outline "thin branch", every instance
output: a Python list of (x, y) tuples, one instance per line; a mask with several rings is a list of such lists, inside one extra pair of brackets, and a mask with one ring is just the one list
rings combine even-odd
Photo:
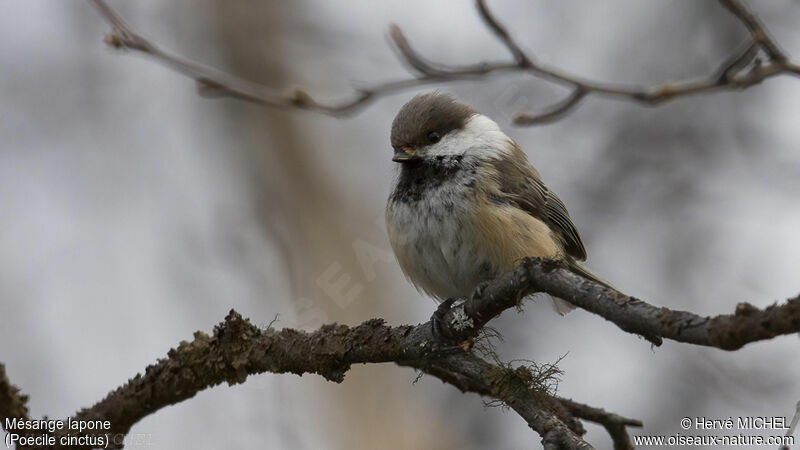
[(773, 60), (781, 62), (787, 60), (787, 57), (774, 40), (756, 15), (751, 11), (740, 0), (719, 0), (719, 3), (725, 7), (741, 21), (749, 31), (754, 42), (763, 48), (769, 57)]
[[(372, 101), (374, 92), (367, 90), (357, 92), (353, 99), (337, 104), (326, 105), (317, 102), (303, 91), (297, 90), (289, 94), (278, 93), (263, 85), (239, 78), (170, 54), (137, 33), (125, 23), (119, 15), (104, 0), (89, 0), (112, 27), (112, 31), (106, 36), (106, 42), (114, 48), (122, 50), (131, 50), (144, 53), (173, 70), (195, 80), (200, 94), (209, 97), (230, 97), (266, 106), (282, 108), (299, 108), (332, 115), (346, 115)], [(378, 90), (395, 90), (422, 84), (422, 80), (405, 80), (403, 81), (386, 83), (377, 87)]]
[(581, 102), (588, 92), (580, 87), (576, 87), (571, 94), (563, 100), (539, 111), (521, 111), (515, 114), (513, 120), (515, 124), (526, 125), (541, 124), (556, 121), (562, 117)]
[(4, 424), (6, 419), (17, 418), (24, 419), (28, 419), (29, 413), (26, 403), (28, 399), (28, 395), (23, 395), (18, 387), (12, 384), (8, 378), (6, 373), (4, 364), (0, 363), (0, 419)]
[(657, 307), (577, 275), (557, 262), (526, 257), (515, 271), (502, 275), (479, 289), (470, 301), (452, 309), (445, 317), (446, 332), (459, 338), (471, 335), (472, 329), (463, 323), (480, 327), (507, 308), (517, 305), (521, 298), (536, 292), (545, 292), (607, 319), (625, 331), (642, 336), (654, 345), (659, 346), (664, 339), (727, 350), (736, 350), (749, 343), (800, 332), (800, 295), (781, 305), (773, 305), (761, 310), (747, 303), (738, 303), (734, 314), (724, 314), (712, 317), (704, 317), (690, 312)]
[[(229, 97), (269, 107), (302, 109), (335, 116), (346, 116), (356, 112), (370, 103), (379, 96), (418, 86), (457, 79), (466, 79), (496, 71), (508, 70), (514, 67), (509, 64), (500, 64), (490, 66), (478, 65), (461, 69), (458, 73), (438, 74), (431, 68), (427, 73), (416, 78), (381, 83), (368, 88), (358, 89), (352, 98), (336, 103), (326, 103), (318, 102), (304, 90), (296, 89), (289, 93), (280, 93), (264, 85), (243, 79), (182, 58), (165, 51), (133, 30), (104, 0), (89, 0), (112, 28), (105, 41), (112, 47), (121, 50), (131, 50), (143, 53), (173, 70), (195, 80), (200, 94), (208, 98)], [(406, 59), (406, 63), (418, 69), (423, 68), (422, 59)], [(398, 29), (389, 31), (393, 39), (403, 38)]]
[(417, 80), (430, 80), (434, 82), (473, 78), (497, 72), (518, 70), (519, 66), (517, 63), (491, 62), (482, 62), (474, 65), (460, 66), (443, 65), (429, 60), (413, 49), (403, 32), (396, 24), (390, 24), (389, 29), (389, 36), (400, 59), (410, 70), (419, 73)]
[(600, 424), (607, 430), (613, 441), (615, 450), (633, 450), (633, 446), (627, 431), (627, 427), (643, 427), (642, 422), (636, 419), (625, 418), (614, 413), (608, 412), (602, 409), (576, 402), (570, 399), (565, 399), (561, 398), (560, 400), (564, 407), (566, 407), (574, 417), (586, 420)]
[(495, 18), (486, 5), (485, 0), (476, 0), (476, 5), (480, 15), (484, 22), (492, 31), (504, 44), (509, 50), (513, 56), (519, 67), (530, 67), (534, 65), (532, 60), (522, 49), (511, 36), (505, 27)]
[(724, 62), (720, 67), (716, 78), (718, 82), (722, 84), (730, 82), (732, 77), (753, 62), (757, 55), (760, 47), (754, 41), (749, 41), (743, 46), (741, 51), (734, 54), (730, 57), (728, 61)]
[[(755, 46), (744, 54), (738, 52), (725, 60), (710, 77), (648, 86), (613, 84), (585, 79), (535, 61), (522, 48), (489, 9), (484, 0), (476, 0), (476, 7), (484, 23), (510, 51), (513, 57), (512, 62), (484, 62), (463, 66), (449, 66), (429, 61), (413, 49), (398, 26), (390, 25), (389, 35), (402, 62), (415, 74), (414, 78), (386, 82), (359, 89), (348, 99), (333, 103), (319, 102), (304, 90), (296, 89), (288, 93), (282, 93), (263, 85), (236, 77), (168, 53), (130, 28), (104, 0), (89, 0), (112, 27), (106, 41), (115, 49), (140, 51), (175, 71), (195, 80), (201, 95), (208, 97), (230, 97), (269, 107), (302, 109), (335, 116), (346, 116), (356, 113), (379, 97), (414, 87), (457, 80), (473, 79), (511, 71), (521, 72), (568, 87), (573, 93), (563, 100), (535, 111), (521, 111), (516, 114), (514, 123), (521, 125), (541, 124), (559, 119), (576, 108), (587, 95), (596, 95), (654, 105), (676, 98), (722, 90), (745, 89), (774, 76), (785, 75), (800, 76), (800, 65), (791, 62), (754, 14), (737, 0), (719, 0), (721, 4), (734, 14), (748, 29)], [(767, 64), (743, 71), (753, 60), (758, 49), (762, 49), (769, 57)]]

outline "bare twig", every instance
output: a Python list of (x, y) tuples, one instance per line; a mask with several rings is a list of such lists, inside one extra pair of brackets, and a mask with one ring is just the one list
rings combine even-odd
[(787, 57), (770, 35), (756, 15), (751, 11), (739, 0), (719, 0), (719, 3), (729, 10), (733, 14), (746, 26), (751, 35), (753, 42), (762, 47), (768, 56), (775, 61), (786, 61)]
[(401, 60), (409, 69), (418, 73), (418, 80), (429, 80), (433, 82), (461, 79), (485, 75), (495, 72), (518, 70), (518, 63), (492, 63), (486, 62), (465, 66), (449, 66), (432, 62), (421, 55), (412, 47), (402, 31), (396, 24), (390, 24), (389, 29), (389, 36)]
[[(585, 79), (535, 61), (513, 38), (509, 32), (491, 12), (484, 0), (476, 0), (476, 7), (485, 24), (509, 50), (513, 57), (512, 62), (484, 62), (463, 66), (448, 66), (429, 61), (413, 49), (398, 26), (390, 25), (389, 35), (401, 60), (416, 74), (414, 78), (381, 83), (365, 88), (357, 89), (350, 99), (332, 103), (319, 102), (303, 90), (298, 89), (288, 93), (281, 93), (262, 85), (215, 70), (168, 53), (130, 28), (104, 0), (90, 0), (112, 28), (106, 40), (113, 48), (133, 50), (144, 53), (174, 70), (195, 80), (201, 95), (209, 97), (230, 97), (270, 107), (302, 109), (335, 116), (345, 116), (355, 113), (379, 97), (410, 88), (437, 83), (481, 77), (497, 73), (514, 71), (521, 72), (568, 87), (573, 92), (563, 100), (535, 111), (518, 111), (513, 122), (522, 125), (542, 124), (559, 119), (576, 108), (584, 97), (594, 95), (630, 100), (645, 104), (653, 105), (676, 98), (721, 90), (744, 89), (778, 75), (800, 76), (800, 65), (790, 61), (755, 15), (738, 0), (719, 0), (721, 4), (734, 14), (749, 30), (753, 45), (748, 45), (746, 52), (738, 52), (726, 59), (714, 73), (706, 78), (645, 86), (612, 84)], [(754, 59), (760, 48), (768, 55), (768, 63), (745, 70)]]
[(545, 109), (538, 111), (523, 111), (516, 113), (513, 119), (516, 124), (527, 125), (539, 124), (551, 122), (558, 120), (581, 102), (588, 92), (580, 87), (573, 89), (570, 95), (563, 100), (557, 103), (551, 105)]
[[(323, 103), (316, 100), (303, 90), (297, 89), (289, 93), (280, 93), (263, 85), (240, 78), (179, 57), (163, 50), (130, 28), (114, 10), (103, 0), (89, 0), (97, 9), (103, 18), (111, 25), (112, 29), (105, 41), (114, 48), (122, 50), (132, 50), (144, 53), (173, 70), (195, 80), (200, 94), (207, 97), (229, 97), (271, 107), (303, 109), (335, 116), (346, 116), (354, 113), (369, 104), (379, 96), (418, 86), (456, 79), (465, 79), (500, 70), (506, 70), (515, 67), (510, 64), (487, 66), (480, 65), (464, 68), (457, 73), (439, 73), (431, 67), (426, 69), (423, 58), (407, 59), (406, 63), (424, 73), (416, 78), (381, 83), (368, 88), (358, 89), (352, 98), (336, 103)], [(390, 30), (393, 39), (403, 38), (398, 28)], [(404, 51), (411, 51), (409, 46)]]
[(530, 67), (534, 65), (532, 60), (515, 41), (505, 27), (495, 18), (486, 5), (485, 0), (476, 0), (476, 5), (481, 17), (487, 26), (493, 31), (509, 50), (513, 56), (518, 66), (523, 67)]
[(760, 47), (754, 41), (749, 41), (743, 46), (741, 51), (736, 53), (730, 57), (728, 61), (724, 62), (720, 67), (716, 78), (719, 83), (728, 83), (734, 75), (752, 63), (752, 62), (757, 55)]
[(643, 425), (641, 421), (634, 419), (626, 418), (613, 413), (568, 399), (561, 398), (560, 401), (570, 412), (574, 417), (586, 420), (600, 424), (607, 430), (613, 441), (615, 450), (634, 450), (627, 431), (627, 427), (642, 427)]

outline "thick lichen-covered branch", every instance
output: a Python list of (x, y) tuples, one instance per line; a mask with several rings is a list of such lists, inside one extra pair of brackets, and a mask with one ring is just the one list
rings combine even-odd
[(413, 359), (432, 358), (453, 351), (457, 346), (432, 342), (422, 327), (401, 326), (389, 327), (382, 320), (373, 319), (354, 327), (334, 324), (325, 326), (311, 333), (292, 329), (274, 330), (261, 330), (232, 310), (224, 321), (217, 326), (211, 336), (198, 331), (191, 342), (182, 342), (162, 359), (93, 406), (77, 413), (76, 418), (85, 419), (103, 418), (111, 421), (116, 433), (126, 433), (135, 422), (158, 409), (188, 399), (201, 390), (226, 382), (231, 385), (244, 382), (249, 375), (269, 372), (273, 373), (318, 374), (331, 381), (341, 382), (352, 364), (389, 362)]
[(561, 403), (561, 400), (551, 395), (536, 378), (529, 368), (522, 366), (515, 368), (492, 364), (472, 354), (464, 352), (436, 359), (416, 361), (406, 364), (435, 376), (455, 386), (465, 392), (472, 392), (498, 399), (525, 419), (529, 426), (540, 435), (545, 449), (588, 449), (594, 448), (580, 437), (585, 431), (581, 425)]
[(27, 402), (28, 397), (22, 394), (19, 388), (11, 383), (7, 376), (4, 364), (0, 363), (0, 422), (4, 423), (6, 418), (19, 418), (28, 419), (28, 413)]
[[(232, 310), (222, 323), (216, 327), (212, 336), (198, 331), (191, 342), (182, 342), (163, 358), (92, 406), (81, 410), (72, 418), (79, 420), (109, 420), (112, 428), (91, 433), (123, 437), (136, 422), (162, 408), (191, 398), (198, 392), (221, 383), (235, 384), (244, 382), (249, 375), (269, 372), (273, 373), (318, 374), (331, 381), (340, 382), (352, 364), (390, 362), (413, 367), (438, 377), (464, 391), (474, 392), (503, 402), (513, 409), (535, 430), (547, 439), (563, 443), (563, 448), (587, 448), (580, 437), (583, 428), (549, 391), (524, 367), (515, 368), (491, 364), (458, 345), (433, 339), (430, 325), (389, 327), (382, 320), (372, 319), (357, 326), (327, 325), (311, 333), (290, 329), (259, 329)], [(119, 446), (123, 441), (118, 438), (112, 441), (112, 446)], [(52, 448), (46, 446), (25, 448)]]
[[(498, 38), (511, 53), (513, 61), (483, 62), (459, 66), (446, 65), (429, 61), (413, 48), (398, 26), (389, 26), (389, 35), (400, 59), (415, 75), (411, 78), (385, 82), (358, 89), (347, 99), (337, 102), (321, 102), (300, 88), (284, 92), (201, 65), (165, 51), (129, 27), (115, 11), (103, 0), (90, 0), (112, 28), (106, 40), (114, 48), (131, 50), (143, 53), (162, 63), (171, 69), (195, 80), (201, 94), (210, 97), (230, 97), (270, 107), (301, 109), (337, 116), (345, 116), (355, 113), (379, 97), (417, 86), (467, 79), (473, 79), (504, 72), (521, 72), (568, 88), (570, 92), (561, 100), (535, 110), (517, 111), (513, 121), (520, 125), (542, 124), (559, 119), (579, 106), (585, 98), (591, 95), (630, 100), (644, 104), (653, 105), (681, 97), (724, 90), (745, 89), (769, 78), (781, 75), (800, 76), (800, 65), (791, 61), (770, 35), (757, 16), (738, 0), (720, 0), (721, 4), (735, 16), (750, 33), (744, 52), (738, 51), (723, 60), (717, 70), (707, 76), (673, 82), (666, 82), (648, 86), (616, 84), (597, 81), (571, 74), (539, 61), (523, 49), (504, 25), (494, 15), (483, 0), (476, 0), (476, 7), (484, 23)], [(763, 61), (757, 56), (762, 52), (765, 56)]]

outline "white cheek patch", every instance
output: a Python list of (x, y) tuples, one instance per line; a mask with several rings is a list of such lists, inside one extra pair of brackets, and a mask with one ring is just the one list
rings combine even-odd
[(444, 136), (438, 143), (427, 146), (422, 152), (427, 156), (474, 156), (480, 158), (489, 158), (507, 155), (511, 149), (509, 145), (510, 138), (505, 134), (493, 120), (481, 114), (477, 114), (470, 117), (462, 129), (453, 131)]

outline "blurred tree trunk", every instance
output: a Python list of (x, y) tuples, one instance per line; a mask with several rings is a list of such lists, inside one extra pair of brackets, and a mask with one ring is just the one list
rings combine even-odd
[[(365, 272), (363, 262), (392, 255), (385, 249), (376, 255), (369, 255), (375, 249), (358, 247), (379, 232), (375, 218), (383, 211), (363, 211), (354, 199), (344, 198), (313, 157), (313, 152), (303, 146), (303, 131), (293, 113), (249, 106), (236, 110), (235, 125), (245, 137), (243, 145), (258, 148), (258, 154), (251, 155), (253, 163), (245, 169), (258, 172), (244, 175), (255, 179), (263, 223), (273, 238), (279, 240), (292, 278), (292, 289), (299, 325), (308, 328), (331, 322), (355, 324), (372, 317), (380, 317), (394, 306), (381, 304), (384, 291), (380, 278)], [(386, 364), (353, 368), (342, 385), (327, 383), (316, 377), (304, 377), (302, 383), (309, 388), (309, 394), (297, 408), (311, 415), (293, 423), (303, 432), (323, 433), (332, 448), (444, 448), (457, 446), (444, 440), (455, 434), (440, 431), (442, 408), (430, 408), (413, 393), (413, 373)], [(283, 47), (290, 39), (291, 21), (287, 8), (303, 8), (303, 4), (276, 2), (232, 2), (217, 0), (217, 33), (232, 72), (270, 86), (290, 86), (293, 81), (286, 76), (289, 64)]]

